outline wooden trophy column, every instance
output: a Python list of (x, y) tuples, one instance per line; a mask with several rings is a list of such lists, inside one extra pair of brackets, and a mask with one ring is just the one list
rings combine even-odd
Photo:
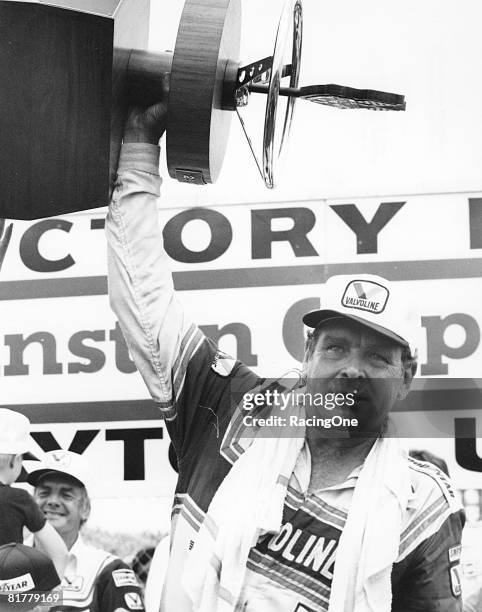
[(0, 3), (0, 218), (33, 219), (106, 205), (109, 197), (109, 183), (116, 168), (127, 103), (126, 84), (127, 65), (131, 49), (147, 48), (149, 16), (149, 0), (59, 0), (55, 2), (33, 3), (6, 1)]
[(0, 0), (0, 218), (33, 219), (73, 212), (107, 205), (115, 175), (127, 109), (130, 104), (150, 105), (162, 100), (162, 74), (171, 72), (167, 124), (167, 161), (170, 175), (180, 181), (197, 184), (215, 182), (225, 155), (238, 75), (241, 17), (240, 0), (185, 0), (174, 53), (148, 53), (149, 0), (50, 0), (38, 3)]

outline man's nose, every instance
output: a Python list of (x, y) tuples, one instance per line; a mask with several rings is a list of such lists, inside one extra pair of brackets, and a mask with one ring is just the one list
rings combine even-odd
[(60, 502), (57, 494), (52, 492), (44, 502), (45, 507), (58, 507), (60, 506)]
[(362, 379), (366, 378), (365, 372), (359, 366), (351, 365), (346, 367), (340, 372), (340, 376), (345, 378)]
[(340, 371), (339, 376), (344, 378), (357, 379), (363, 379), (367, 378), (363, 362), (358, 354), (353, 353), (347, 361)]

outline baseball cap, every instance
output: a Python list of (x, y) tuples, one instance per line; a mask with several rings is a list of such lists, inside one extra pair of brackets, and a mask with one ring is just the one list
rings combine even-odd
[(34, 592), (49, 592), (60, 584), (60, 579), (53, 563), (49, 557), (34, 548), (17, 543), (10, 543), (0, 547), (0, 610), (10, 610), (29, 609), (36, 604), (22, 608), (19, 602), (9, 604), (6, 595), (11, 594), (26, 594)]
[(31, 444), (30, 434), (30, 423), (29, 419), (19, 412), (4, 408), (0, 408), (0, 454), (22, 454), (28, 451)]
[(39, 466), (28, 474), (27, 479), (28, 483), (34, 486), (37, 486), (39, 479), (51, 473), (63, 474), (71, 479), (78, 485), (88, 488), (90, 477), (88, 465), (84, 458), (80, 455), (71, 451), (61, 450), (55, 450), (45, 453)]
[(306, 326), (314, 328), (327, 319), (340, 316), (356, 321), (372, 329), (404, 346), (409, 347), (412, 353), (417, 349), (417, 340), (420, 321), (414, 304), (410, 301), (406, 291), (399, 285), (377, 275), (362, 274), (332, 276), (328, 279), (323, 288), (319, 309), (311, 311), (303, 316), (303, 321)]

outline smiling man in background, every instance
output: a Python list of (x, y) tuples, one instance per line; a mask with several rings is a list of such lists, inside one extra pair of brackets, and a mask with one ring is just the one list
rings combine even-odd
[(41, 465), (28, 475), (28, 482), (35, 487), (34, 498), (47, 519), (60, 534), (69, 550), (69, 558), (62, 585), (63, 601), (61, 605), (51, 608), (52, 612), (128, 612), (132, 610), (143, 611), (144, 607), (138, 583), (134, 573), (130, 567), (120, 559), (107, 552), (87, 544), (83, 541), (80, 530), (90, 516), (90, 501), (88, 493), (89, 471), (84, 458), (80, 455), (69, 451), (57, 450), (46, 453)]

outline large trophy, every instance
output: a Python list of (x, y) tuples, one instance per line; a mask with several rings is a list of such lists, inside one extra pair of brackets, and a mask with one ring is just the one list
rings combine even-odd
[[(236, 114), (241, 120), (266, 187), (274, 187), (276, 166), (288, 137), (295, 104), (298, 98), (341, 108), (364, 108), (378, 110), (404, 110), (403, 96), (370, 90), (361, 90), (335, 85), (299, 86), (302, 39), (302, 0), (287, 0), (281, 16), (274, 48), (269, 55), (245, 66), (239, 59), (241, 28), (241, 0), (186, 0), (180, 23), (174, 52), (154, 54), (147, 51), (149, 0), (41, 0), (37, 3), (0, 0), (0, 218), (33, 219), (104, 206), (108, 201), (116, 170), (124, 123), (129, 105), (148, 105), (160, 100), (162, 93), (162, 74), (170, 73), (167, 134), (167, 162), (170, 176), (179, 181), (199, 185), (215, 182), (219, 174), (225, 154), (231, 119)], [(254, 149), (240, 110), (248, 104), (251, 96), (266, 97), (263, 145), (259, 155)], [(287, 100), (281, 113), (278, 102), (281, 95)]]

